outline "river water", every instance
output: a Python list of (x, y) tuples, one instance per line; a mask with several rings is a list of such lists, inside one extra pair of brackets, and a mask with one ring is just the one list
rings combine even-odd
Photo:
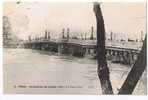
[[(88, 94), (92, 95), (101, 94), (101, 88), (99, 80), (97, 76), (97, 64), (96, 60), (85, 58), (80, 58), (67, 55), (61, 55), (54, 53), (49, 52), (47, 51), (43, 51), (27, 49), (4, 49), (3, 52), (3, 66), (4, 82), (4, 91), (5, 93), (32, 94)], [(118, 90), (121, 86), (127, 76), (128, 72), (130, 71), (130, 67), (126, 65), (117, 64), (109, 62), (108, 60), (108, 64), (110, 69), (110, 73), (111, 81), (113, 88), (115, 94), (117, 94)], [(135, 89), (133, 94), (146, 94), (146, 72), (145, 72), (140, 80), (137, 85)]]

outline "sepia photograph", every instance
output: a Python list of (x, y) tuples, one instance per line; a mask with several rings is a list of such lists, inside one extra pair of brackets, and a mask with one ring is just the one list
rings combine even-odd
[(6, 1), (2, 3), (3, 10), (2, 21), (2, 27), (3, 31), (2, 35), (3, 41), (3, 90), (4, 94), (26, 94), (71, 95), (147, 95), (147, 44), (146, 34), (147, 22), (147, 15), (146, 11), (147, 6), (146, 2), (42, 2), (36, 1), (28, 2), (18, 1), (14, 2)]

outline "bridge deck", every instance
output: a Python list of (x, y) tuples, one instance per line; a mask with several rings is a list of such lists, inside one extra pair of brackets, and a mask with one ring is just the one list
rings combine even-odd
[[(96, 42), (98, 41), (94, 40), (85, 40), (71, 39), (62, 39), (56, 40), (58, 39), (52, 39), (48, 40), (42, 39), (44, 40), (37, 40), (39, 41), (35, 40), (34, 40), (28, 43), (42, 43), (40, 42), (49, 43), (49, 42), (56, 43), (63, 43), (76, 44), (84, 46), (89, 46), (87, 47), (92, 46), (96, 46)], [(142, 46), (142, 42), (134, 42), (120, 41), (106, 41), (106, 47), (109, 48), (113, 48), (111, 49), (115, 48), (118, 49), (116, 48), (121, 49), (129, 49), (138, 50), (139, 51), (140, 50)]]

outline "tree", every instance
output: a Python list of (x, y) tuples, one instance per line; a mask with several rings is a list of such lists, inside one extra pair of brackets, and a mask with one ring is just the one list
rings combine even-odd
[(120, 90), (118, 94), (132, 94), (133, 91), (136, 86), (136, 85), (138, 82), (138, 81), (142, 75), (142, 74), (144, 71), (146, 67), (146, 43), (147, 41), (146, 36), (145, 38), (142, 49), (139, 55), (138, 54), (138, 58), (132, 68), (127, 77)]
[(105, 32), (104, 21), (101, 10), (100, 5), (99, 3), (94, 3), (94, 10), (96, 18), (97, 26), (97, 54), (98, 70), (98, 76), (100, 80), (102, 91), (103, 94), (113, 94), (111, 82), (110, 83), (109, 69), (107, 65), (106, 57), (105, 54), (106, 56), (105, 45)]
[[(102, 91), (103, 94), (113, 94), (112, 87), (110, 80), (109, 73), (109, 67), (108, 69), (105, 53), (105, 33), (104, 22), (100, 6), (100, 4), (96, 3), (94, 3), (94, 10), (96, 18), (97, 24), (97, 53), (98, 69), (98, 76), (100, 80)], [(132, 93), (136, 86), (146, 67), (146, 45), (147, 41), (146, 36), (143, 44), (142, 49), (139, 55), (138, 54), (138, 58), (132, 68), (127, 77), (120, 90), (118, 94), (132, 94)]]

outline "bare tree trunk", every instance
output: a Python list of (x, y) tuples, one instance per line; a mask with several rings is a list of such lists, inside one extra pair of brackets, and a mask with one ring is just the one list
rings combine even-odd
[(142, 49), (139, 55), (138, 54), (138, 59), (137, 60), (133, 66), (133, 67), (129, 73), (119, 92), (118, 94), (132, 94), (133, 91), (135, 87), (138, 82), (138, 81), (142, 75), (142, 74), (144, 71), (146, 67), (146, 54), (147, 56), (146, 51), (146, 40), (148, 39), (145, 38)]
[(94, 10), (96, 18), (97, 24), (97, 53), (98, 69), (98, 76), (100, 80), (102, 91), (103, 94), (113, 94), (112, 87), (110, 80), (109, 73), (109, 69), (107, 65), (106, 57), (105, 54), (106, 56), (105, 43), (105, 31), (104, 22), (101, 10), (100, 5), (99, 3), (94, 3)]

